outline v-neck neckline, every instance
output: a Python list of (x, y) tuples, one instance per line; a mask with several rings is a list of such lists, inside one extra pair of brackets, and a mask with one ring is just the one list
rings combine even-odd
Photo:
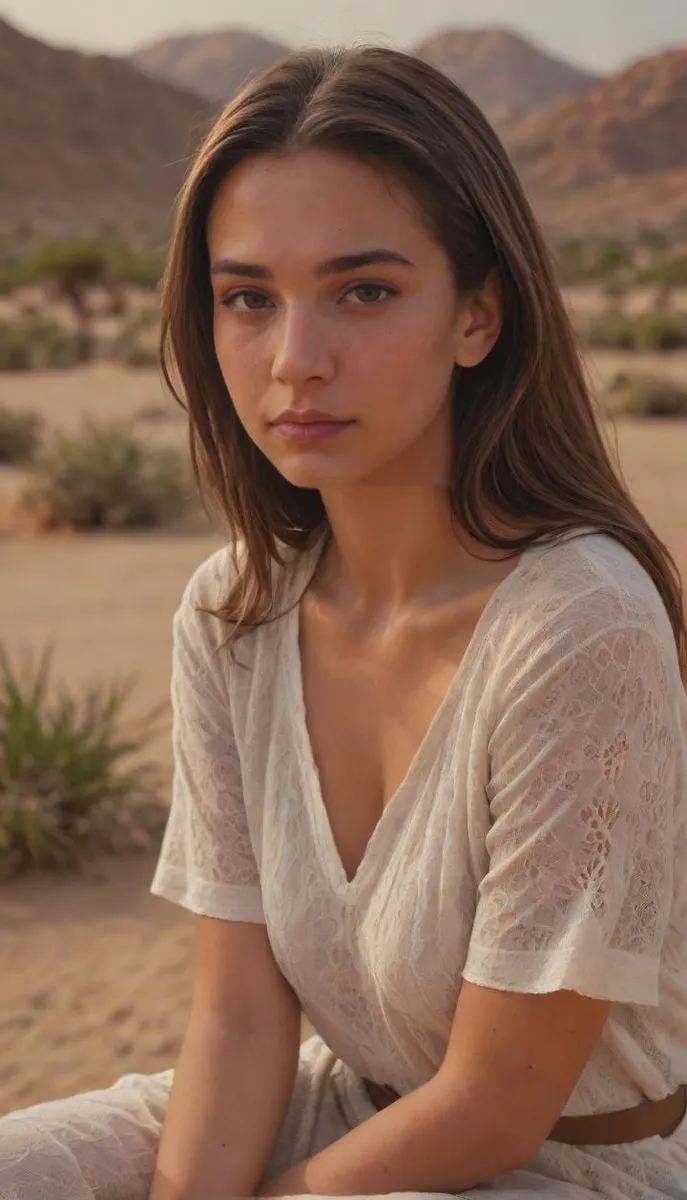
[[(390, 829), (399, 826), (411, 798), (422, 790), (413, 786), (441, 732), (448, 716), (454, 712), (454, 700), (467, 673), (482, 647), (493, 610), (501, 603), (533, 552), (544, 548), (535, 543), (524, 550), (513, 569), (499, 583), (489, 597), (476, 623), (463, 655), (401, 781), (385, 805), (366, 845), (355, 873), (349, 880), (334, 835), (322, 790), (321, 780), (308, 727), (301, 650), (301, 599), (285, 615), (288, 626), (286, 632), (288, 685), (294, 704), (295, 730), (300, 758), (304, 767), (309, 812), (331, 885), (347, 902), (352, 902), (363, 890), (369, 878), (376, 878), (378, 873), (372, 872), (370, 866)], [(311, 578), (319, 559), (316, 554), (314, 564), (305, 561)]]

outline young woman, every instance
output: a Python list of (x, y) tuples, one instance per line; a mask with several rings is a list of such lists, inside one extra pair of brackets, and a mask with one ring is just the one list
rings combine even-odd
[[(231, 1196), (433, 1194), (652, 1200), (687, 1197), (687, 700), (681, 675), (687, 655), (679, 580), (671, 559), (615, 475), (600, 435), (547, 251), (507, 156), (480, 112), (451, 82), (415, 58), (380, 48), (296, 54), (251, 84), (222, 114), (197, 157), (180, 202), (163, 298), (166, 373), (189, 410), (193, 456), (202, 488), (229, 525), (228, 545), (196, 570), (175, 617), (173, 674), (175, 782), (172, 810), (152, 890), (197, 913), (196, 988), (176, 1071), (125, 1077), (109, 1089), (13, 1114), (0, 1123), (0, 1193), (4, 1200), (223, 1200)], [(298, 1050), (301, 1008), (318, 1033)]]

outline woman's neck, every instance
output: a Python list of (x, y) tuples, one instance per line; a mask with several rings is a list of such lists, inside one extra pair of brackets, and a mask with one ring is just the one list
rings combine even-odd
[(317, 575), (317, 591), (361, 618), (389, 617), (400, 611), (442, 602), (472, 580), (480, 578), (482, 565), (475, 558), (492, 559), (501, 555), (484, 547), (459, 530), (452, 513), (447, 486), (442, 485), (384, 483), (328, 491), (323, 497), (332, 531), (332, 538)]

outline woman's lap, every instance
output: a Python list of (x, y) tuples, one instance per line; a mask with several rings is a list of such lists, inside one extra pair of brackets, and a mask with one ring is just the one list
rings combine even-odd
[(0, 1119), (0, 1197), (7, 1200), (146, 1200), (173, 1075), (170, 1069), (154, 1076), (130, 1075), (122, 1077), (111, 1087), (56, 1101), (36, 1105)]
[[(172, 1069), (153, 1075), (130, 1074), (122, 1077), (111, 1087), (37, 1105), (0, 1118), (0, 1197), (4, 1200), (146, 1200), (173, 1077)], [(267, 1174), (269, 1178), (334, 1141), (370, 1112), (361, 1107), (365, 1102), (351, 1075), (317, 1037), (302, 1045), (296, 1085)]]
[[(0, 1118), (0, 1200), (147, 1200), (157, 1149), (173, 1077), (172, 1069), (153, 1075), (129, 1074), (108, 1088), (42, 1104)], [(332, 1053), (318, 1036), (301, 1045), (298, 1073), (288, 1110), (266, 1173), (267, 1179), (279, 1174), (294, 1163), (320, 1151), (375, 1113), (361, 1082)], [(604, 1186), (597, 1189), (591, 1179), (606, 1165), (595, 1160), (588, 1172), (581, 1161), (578, 1178), (560, 1162), (541, 1163), (535, 1171), (520, 1171), (494, 1181), (490, 1188), (478, 1189), (480, 1195), (492, 1195), (500, 1200), (528, 1200), (547, 1195), (589, 1200), (601, 1195), (650, 1197), (674, 1194), (670, 1189), (653, 1191), (648, 1179), (635, 1192), (632, 1180), (619, 1170), (612, 1171)], [(405, 1193), (396, 1200), (419, 1200), (418, 1193)], [(561, 1147), (550, 1147), (554, 1158)], [(426, 1194), (421, 1200), (432, 1200), (433, 1194)], [(612, 1185), (620, 1181), (620, 1191)]]

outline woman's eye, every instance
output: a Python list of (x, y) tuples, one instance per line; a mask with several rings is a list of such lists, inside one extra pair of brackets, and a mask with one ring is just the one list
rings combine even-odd
[(242, 312), (253, 312), (260, 311), (269, 304), (269, 298), (264, 294), (254, 290), (248, 289), (244, 289), (227, 296), (222, 300), (222, 304), (226, 307)]
[(397, 294), (392, 289), (373, 283), (363, 283), (354, 286), (346, 295), (348, 296), (357, 295), (361, 306), (371, 306), (388, 297)]

